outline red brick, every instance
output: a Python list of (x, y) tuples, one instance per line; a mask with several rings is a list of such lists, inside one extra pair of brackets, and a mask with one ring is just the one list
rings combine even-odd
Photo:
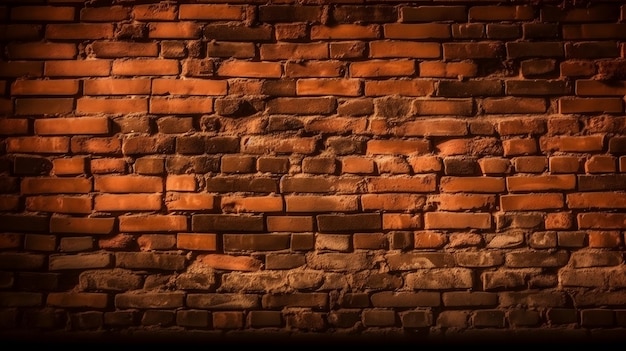
[(360, 174), (373, 174), (375, 169), (374, 166), (375, 166), (374, 161), (368, 158), (360, 157), (356, 156), (352, 157), (348, 156), (341, 159), (341, 169), (343, 173)]
[(179, 6), (178, 17), (183, 20), (240, 20), (244, 19), (245, 13), (245, 7), (240, 5), (216, 4), (183, 4)]
[(303, 97), (295, 98), (285, 97), (283, 98), (276, 98), (268, 101), (267, 103), (268, 113), (273, 114), (294, 114), (301, 115), (328, 114), (334, 112), (337, 103), (335, 98), (331, 97)]
[(532, 114), (534, 113), (541, 114), (546, 112), (548, 108), (545, 98), (530, 98), (508, 97), (504, 97), (502, 98), (486, 98), (483, 100), (482, 107), (483, 111), (487, 114)]
[(78, 52), (76, 44), (66, 43), (38, 43), (32, 42), (30, 43), (19, 43), (7, 45), (7, 56), (12, 60), (17, 60), (24, 59), (29, 60), (36, 59), (43, 60), (48, 59), (52, 60), (63, 59), (75, 59)]
[(282, 64), (275, 62), (252, 62), (244, 61), (230, 60), (222, 63), (218, 68), (217, 73), (219, 76), (230, 77), (255, 78), (280, 78), (282, 74)]
[(588, 231), (587, 234), (590, 248), (616, 248), (622, 245), (623, 242), (619, 231)]
[(109, 76), (111, 72), (111, 60), (63, 60), (61, 61), (49, 61), (45, 62), (44, 71), (44, 76), (55, 77), (82, 77), (105, 76)]
[(561, 62), (560, 66), (561, 76), (570, 77), (588, 77), (593, 75), (596, 73), (596, 69), (595, 64), (589, 61), (578, 61), (569, 60)]
[(532, 138), (516, 138), (512, 139), (502, 140), (503, 154), (505, 156), (531, 155), (537, 153), (537, 141)]
[(505, 190), (505, 178), (501, 177), (459, 177), (445, 176), (441, 178), (440, 185), (441, 192), (465, 192), (488, 193), (503, 193)]
[(92, 199), (89, 197), (79, 197), (57, 196), (35, 196), (26, 198), (26, 210), (34, 211), (75, 214), (88, 214), (92, 212)]
[(613, 156), (607, 155), (592, 155), (586, 162), (584, 167), (586, 172), (590, 174), (597, 173), (615, 173), (617, 170), (617, 158)]
[(10, 153), (41, 153), (45, 154), (49, 153), (56, 154), (61, 154), (69, 152), (69, 138), (64, 136), (50, 137), (42, 137), (26, 136), (24, 137), (8, 137), (6, 143), (6, 150)]
[(305, 40), (308, 36), (308, 28), (307, 23), (298, 22), (294, 23), (279, 23), (274, 26), (274, 34), (277, 41), (298, 41)]
[[(126, 173), (127, 168), (127, 164), (125, 160), (120, 158), (99, 158), (90, 160), (90, 169), (91, 173), (96, 174), (121, 173)], [(118, 147), (121, 149), (121, 142)]]
[(414, 60), (398, 60), (394, 61), (388, 60), (370, 60), (368, 61), (351, 63), (350, 68), (350, 76), (353, 77), (363, 78), (370, 77), (383, 77), (406, 76), (410, 76), (416, 73), (416, 65)]
[(161, 194), (98, 194), (94, 199), (94, 211), (103, 211), (107, 212), (112, 211), (156, 211), (161, 210), (162, 205)]
[(626, 207), (626, 198), (623, 193), (607, 192), (590, 192), (588, 193), (573, 193), (567, 194), (567, 204), (569, 208), (597, 209), (624, 208)]
[(135, 59), (131, 60), (114, 60), (111, 73), (114, 75), (126, 76), (159, 75), (157, 76), (170, 75), (176, 75), (180, 73), (179, 63), (177, 60), (163, 59)]
[(442, 23), (412, 24), (389, 23), (383, 25), (384, 33), (384, 38), (397, 39), (446, 39), (451, 37), (450, 25)]
[(507, 189), (512, 192), (525, 191), (543, 192), (547, 191), (564, 190), (574, 190), (576, 187), (576, 175), (543, 175), (541, 176), (515, 176), (506, 178), (507, 184)]
[(44, 21), (48, 22), (69, 21), (75, 21), (75, 8), (68, 6), (18, 6), (11, 8), (10, 20), (25, 21)]
[(439, 43), (429, 42), (393, 41), (373, 41), (369, 43), (369, 52), (371, 58), (415, 58), (426, 59), (441, 58), (441, 46)]
[(375, 39), (379, 37), (379, 26), (377, 25), (342, 24), (338, 24), (333, 26), (317, 25), (312, 26), (310, 34), (311, 40), (326, 40), (330, 39), (334, 40), (339, 39)]
[(46, 39), (58, 40), (89, 39), (105, 39), (113, 37), (113, 24), (106, 23), (98, 24), (74, 23), (70, 24), (47, 24), (45, 34)]
[(29, 123), (28, 119), (24, 118), (4, 118), (0, 120), (0, 135), (15, 136), (22, 134), (29, 134)]
[(113, 58), (136, 57), (154, 57), (158, 56), (158, 47), (156, 43), (119, 42), (109, 41), (95, 41), (90, 47), (95, 57), (102, 58)]
[(43, 119), (37, 119), (34, 124), (35, 134), (42, 135), (65, 135), (88, 134), (109, 134), (109, 119), (105, 117), (80, 117), (78, 118), (65, 118)]
[(11, 95), (74, 95), (78, 93), (79, 87), (79, 81), (70, 79), (58, 79), (56, 80), (16, 80), (11, 85)]
[(421, 214), (410, 214), (388, 213), (383, 213), (383, 229), (388, 230), (411, 230), (418, 229), (422, 227), (422, 218)]
[(76, 112), (80, 114), (118, 114), (141, 113), (148, 113), (148, 99), (132, 98), (124, 98), (108, 99), (84, 97), (77, 100), (76, 108)]
[(349, 96), (359, 96), (361, 92), (361, 85), (360, 80), (352, 79), (300, 79), (296, 81), (296, 91), (297, 95), (307, 96), (324, 95)]
[(85, 95), (145, 95), (150, 93), (151, 81), (150, 79), (117, 79), (104, 78), (100, 79), (91, 79), (83, 81), (83, 91)]
[(434, 82), (423, 80), (387, 80), (383, 81), (365, 81), (365, 96), (383, 96), (390, 95), (413, 96), (429, 96), (434, 93), (435, 88), (434, 86)]

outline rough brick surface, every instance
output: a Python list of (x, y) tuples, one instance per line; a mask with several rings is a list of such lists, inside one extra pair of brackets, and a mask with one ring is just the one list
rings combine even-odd
[(0, 338), (28, 340), (30, 333), (54, 339), (127, 337), (145, 340), (261, 340), (321, 340), (332, 335), (358, 343), (383, 339), (386, 344), (411, 339), (413, 348), (428, 341), (507, 341), (507, 345), (540, 339), (559, 342), (624, 339), (626, 332), (625, 234), (626, 230), (626, 7), (625, 1), (546, 0), (542, 1), (258, 0), (97, 0), (0, 0)]

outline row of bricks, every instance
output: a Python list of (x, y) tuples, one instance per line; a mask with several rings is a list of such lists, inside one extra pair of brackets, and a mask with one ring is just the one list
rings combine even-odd
[[(49, 231), (55, 233), (83, 233), (92, 229), (91, 234), (109, 234), (117, 230), (130, 233), (161, 232), (244, 232), (257, 233), (266, 232), (268, 227), (274, 228), (274, 224), (266, 226), (266, 221), (276, 221), (278, 229), (293, 231), (311, 231), (313, 218), (309, 216), (270, 216), (247, 214), (194, 214), (190, 216), (178, 214), (166, 215), (151, 214), (147, 215), (122, 215), (118, 217), (97, 217), (91, 218), (53, 217), (29, 214), (9, 214), (5, 212), (0, 217), (4, 223), (0, 223), (0, 229), (4, 232), (36, 232)], [(374, 232), (386, 229), (409, 229), (460, 230), (475, 229), (485, 231), (493, 230), (494, 225), (501, 227), (509, 225), (515, 220), (510, 213), (466, 212), (438, 211), (415, 215), (403, 213), (328, 213), (315, 216), (317, 231), (327, 233), (364, 232)], [(583, 212), (577, 214), (576, 220), (578, 229), (603, 230), (617, 230), (624, 229), (625, 214), (610, 212)], [(525, 211), (535, 215), (540, 223), (522, 214), (518, 215), (520, 223), (515, 225), (528, 225), (529, 220), (531, 225), (536, 226), (542, 223), (544, 213), (533, 213), (534, 207), (549, 207), (545, 205), (534, 205), (530, 208), (516, 208), (517, 211)], [(571, 213), (553, 212), (559, 220), (563, 217), (570, 217)], [(75, 228), (83, 223), (85, 228)], [(538, 196), (534, 201), (541, 200), (542, 196)]]
[[(417, 97), (439, 97), (458, 98), (504, 96), (539, 96), (556, 97), (574, 95), (583, 97), (606, 96), (622, 96), (626, 94), (626, 87), (623, 81), (609, 82), (587, 79), (576, 79), (574, 92), (566, 80), (546, 79), (488, 79), (459, 81), (455, 80), (414, 79), (400, 80), (365, 80), (350, 78), (302, 78), (279, 81), (273, 80), (262, 82), (261, 94), (283, 97), (332, 95), (339, 97), (378, 96), (393, 95)], [(18, 97), (27, 96), (73, 96), (78, 95), (111, 97), (129, 95), (172, 95), (184, 97), (200, 96), (205, 97), (228, 95), (229, 80), (195, 79), (84, 79), (82, 88), (78, 79), (31, 80), (17, 80), (11, 83), (10, 95)], [(407, 74), (414, 72), (413, 62), (408, 60), (382, 62), (370, 61), (360, 64), (373, 67), (367, 68), (380, 75), (393, 71), (398, 67), (406, 66)], [(621, 102), (623, 98), (587, 99), (570, 99), (560, 99), (561, 104), (585, 101), (595, 101), (606, 104), (613, 100)], [(83, 109), (81, 104), (86, 105), (86, 101), (103, 101), (92, 98), (78, 99), (77, 111), (97, 113), (94, 109)], [(111, 100), (117, 103), (146, 102), (145, 99), (124, 98), (123, 100)], [(594, 111), (621, 112), (623, 108), (620, 102), (616, 108), (607, 107)], [(203, 106), (199, 112), (212, 112), (210, 97), (208, 106)], [(127, 63), (149, 65), (151, 62), (123, 61)], [(155, 75), (159, 65), (141, 68), (152, 70)], [(265, 63), (238, 62), (246, 66)], [(355, 72), (359, 63), (354, 63), (350, 66)], [(159, 98), (152, 98), (153, 102), (164, 101)], [(190, 103), (200, 101), (188, 99)], [(183, 109), (180, 113), (191, 112)], [(276, 94), (279, 87), (281, 94)], [(98, 61), (81, 61), (93, 63)]]
[[(240, 174), (244, 177), (253, 173), (292, 174), (301, 172), (312, 176), (321, 174), (338, 175), (366, 175), (440, 173), (446, 176), (475, 175), (505, 175), (519, 173), (527, 173), (534, 174), (548, 172), (554, 175), (569, 173), (590, 175), (607, 173), (626, 172), (626, 156), (594, 155), (588, 158), (575, 156), (521, 156), (510, 159), (495, 156), (468, 160), (464, 157), (410, 156), (406, 159), (399, 156), (382, 156), (371, 158), (356, 156), (347, 156), (339, 158), (327, 157), (305, 157), (300, 160), (294, 160), (287, 156), (262, 156), (257, 158), (247, 155), (225, 155), (218, 158), (204, 158), (200, 155), (196, 162), (205, 162), (203, 169), (191, 169), (185, 165), (193, 160), (182, 157), (166, 158), (162, 156), (149, 156), (137, 158), (132, 163), (123, 158), (92, 158), (88, 156), (65, 157), (50, 159), (37, 156), (31, 157), (20, 155), (14, 157), (10, 162), (6, 159), (0, 170), (6, 173), (6, 177), (0, 180), (0, 193), (16, 192), (19, 186), (15, 176), (35, 176), (42, 175), (71, 176), (111, 174), (163, 175), (166, 171), (174, 177), (191, 172), (200, 173), (210, 173)], [(229, 191), (224, 187), (228, 179), (216, 174), (209, 182), (209, 188), (218, 192)], [(231, 178), (233, 191), (253, 191), (254, 187), (240, 187), (235, 184), (237, 180)], [(606, 185), (603, 189), (612, 189), (619, 190), (610, 179), (612, 177), (605, 177)], [(171, 190), (171, 186), (166, 186), (166, 190)], [(260, 187), (256, 191), (263, 191)], [(193, 189), (198, 189), (194, 184)]]
[[(302, 164), (305, 173), (320, 174), (334, 174), (344, 165), (343, 171), (358, 170), (353, 173), (373, 173), (376, 165), (389, 170), (381, 173), (438, 172), (445, 168), (447, 174), (472, 175), (479, 173), (479, 158), (487, 156), (487, 152), (493, 152), (493, 160), (483, 162), (498, 162), (481, 166), (500, 170), (485, 173), (506, 173), (509, 162), (505, 157), (526, 157), (525, 161), (530, 162), (534, 156), (540, 164), (542, 159), (545, 168), (546, 157), (541, 154), (562, 153), (593, 153), (587, 164), (593, 172), (615, 171), (624, 159), (619, 156), (625, 153), (626, 138), (621, 136), (607, 138), (603, 135), (565, 136), (531, 138), (513, 138), (502, 140), (495, 138), (467, 138), (432, 141), (428, 139), (419, 139), (349, 140), (342, 146), (338, 140), (331, 140), (326, 148), (318, 147), (320, 140), (316, 137), (288, 137), (280, 139), (270, 136), (251, 136), (238, 139), (227, 140), (216, 138), (159, 136), (99, 137), (77, 136), (27, 136), (6, 138), (6, 152), (11, 153), (69, 154), (118, 155), (138, 156), (154, 154), (169, 155), (179, 154), (183, 158), (187, 155), (204, 155), (211, 164), (210, 171), (254, 173), (258, 157), (269, 166), (260, 168), (272, 171), (271, 167), (276, 167), (276, 173), (286, 173), (289, 163), (281, 162), (280, 158), (266, 157), (290, 154), (303, 157)], [(553, 160), (556, 173), (561, 168), (567, 172), (579, 172), (582, 155), (555, 155)], [(52, 133), (62, 133), (62, 126), (74, 126), (58, 120), (43, 120), (37, 126)], [(76, 130), (77, 133), (88, 134), (99, 125), (84, 123), (85, 131)], [(333, 152), (333, 155), (311, 156), (323, 150)], [(352, 147), (353, 155), (343, 154), (343, 147)], [(597, 155), (608, 150), (608, 155)], [(88, 118), (84, 122), (98, 121)], [(220, 150), (216, 145), (227, 146)], [(335, 157), (349, 155), (345, 159)]]
[[(446, 311), (436, 314), (426, 309), (399, 312), (387, 309), (369, 309), (361, 310), (347, 309), (328, 312), (308, 311), (296, 311), (252, 310), (247, 312), (237, 311), (208, 311), (204, 309), (184, 309), (176, 311), (165, 309), (152, 309), (140, 312), (134, 310), (105, 312), (99, 311), (73, 312), (63, 315), (48, 311), (25, 311), (22, 316), (25, 327), (48, 330), (63, 329), (69, 324), (75, 330), (100, 330), (104, 327), (122, 327), (143, 326), (148, 328), (158, 326), (166, 329), (146, 331), (144, 336), (153, 341), (166, 337), (169, 341), (178, 340), (175, 336), (181, 337), (179, 327), (195, 330), (214, 330), (230, 331), (246, 340), (279, 340), (284, 345), (293, 335), (283, 331), (267, 332), (268, 328), (286, 328), (292, 333), (299, 331), (316, 332), (354, 327), (358, 325), (379, 330), (387, 328), (416, 328), (423, 329), (431, 327), (448, 328), (459, 328), (476, 327), (480, 331), (490, 328), (480, 339), (506, 337), (494, 333), (493, 328), (503, 330), (509, 326), (516, 326), (518, 334), (526, 328), (549, 324), (553, 329), (542, 329), (551, 340), (556, 335), (564, 335), (575, 340), (587, 340), (586, 328), (611, 327), (622, 327), (626, 324), (623, 310), (597, 309), (592, 308), (579, 310), (555, 307), (543, 313), (533, 310), (516, 309), (508, 310), (497, 309)], [(8, 309), (0, 312), (5, 322), (5, 330), (17, 327), (20, 317), (16, 310)], [(527, 341), (537, 339), (537, 330), (529, 332)], [(401, 331), (396, 330), (396, 341), (403, 340)], [(215, 334), (206, 334), (207, 341), (219, 337)], [(371, 340), (366, 336), (361, 336), (354, 340)], [(203, 336), (196, 333), (194, 341)], [(237, 329), (249, 329), (237, 334)], [(393, 331), (387, 331), (387, 336), (393, 335)], [(559, 326), (567, 326), (566, 332)], [(568, 328), (575, 324), (578, 328)], [(605, 335), (600, 340), (607, 340)], [(138, 335), (143, 335), (139, 329)]]
[[(227, 60), (192, 58), (182, 60), (161, 58), (101, 59), (64, 59), (43, 61), (47, 57), (36, 54), (40, 50), (47, 55), (54, 52), (49, 44), (23, 44), (28, 57), (36, 60), (4, 61), (0, 63), (0, 77), (42, 76), (59, 78), (74, 77), (106, 77), (113, 75), (121, 77), (168, 76), (239, 78), (265, 78), (269, 79), (317, 77), (317, 80), (302, 79), (300, 89), (311, 88), (314, 82), (346, 86), (348, 90), (360, 80), (354, 78), (379, 78), (394, 77), (409, 78), (419, 76), (423, 78), (403, 83), (418, 84), (419, 94), (425, 96), (433, 93), (435, 80), (426, 78), (472, 78), (491, 73), (502, 73), (509, 68), (499, 67), (488, 67), (478, 61), (483, 58), (497, 58), (497, 56), (476, 57), (470, 54), (459, 57), (463, 62), (432, 60), (417, 60), (406, 56), (406, 48), (396, 42), (381, 42), (379, 47), (390, 55), (383, 57), (378, 57), (365, 61), (349, 62), (333, 59), (312, 60), (296, 57), (297, 62), (255, 61), (234, 58)], [(572, 92), (565, 81), (556, 79), (526, 80), (512, 78), (508, 80), (493, 79), (462, 81), (442, 80), (440, 84), (461, 87), (466, 86), (474, 89), (476, 94), (497, 95), (505, 92), (503, 85), (507, 83), (506, 93), (524, 95), (542, 95), (538, 90), (544, 90), (547, 95), (565, 95)], [(595, 72), (606, 73), (623, 70), (623, 61), (611, 56), (602, 56), (605, 61), (597, 62), (586, 60), (559, 60), (561, 74), (565, 77), (581, 78), (592, 76)], [(539, 45), (536, 55), (529, 53), (520, 64), (520, 70), (533, 77), (556, 72), (557, 58), (563, 55), (545, 55), (546, 50), (545, 43), (534, 43)], [(86, 94), (102, 95), (149, 94), (149, 82), (141, 80), (124, 89), (122, 81), (117, 81), (120, 91), (103, 83), (116, 84), (115, 80), (87, 82)], [(193, 95), (223, 95), (225, 91), (224, 82), (206, 82), (201, 87), (194, 87), (183, 81), (175, 81), (174, 93)], [(582, 79), (576, 88), (577, 95), (624, 95), (613, 91), (616, 87), (602, 81)], [(51, 94), (56, 92), (48, 81), (38, 82), (19, 82), (15, 84), (31, 85), (31, 91)], [(73, 95), (78, 90), (75, 81), (58, 81), (67, 84), (58, 87), (58, 95)], [(492, 43), (457, 44), (471, 52), (475, 48), (492, 48)], [(293, 48), (285, 47), (284, 61), (294, 59)], [(310, 54), (313, 44), (301, 44), (303, 53)], [(163, 85), (156, 93), (168, 93)], [(396, 55), (389, 53), (392, 49), (403, 52)], [(353, 50), (354, 43), (343, 44)], [(584, 47), (580, 49), (588, 53), (591, 48)], [(486, 88), (497, 83), (500, 88)], [(617, 87), (623, 89), (618, 78)], [(353, 92), (347, 92), (345, 96), (351, 96)], [(232, 85), (239, 83), (231, 80)], [(352, 78), (340, 78), (347, 75)], [(377, 82), (368, 82), (373, 86)]]
[[(577, 249), (617, 249), (624, 243), (623, 234), (616, 230), (558, 231), (534, 231), (525, 238), (526, 233), (522, 230), (505, 231), (497, 236), (472, 233), (445, 233), (427, 230), (395, 230), (387, 233), (330, 234), (306, 232), (287, 234), (223, 234), (201, 233), (151, 234), (101, 236), (64, 236), (49, 234), (30, 234), (10, 233), (0, 235), (0, 245), (4, 250), (21, 249), (32, 253), (3, 254), (1, 267), (6, 270), (20, 271), (44, 268), (45, 254), (58, 252), (65, 254), (92, 252), (96, 250), (127, 250), (131, 242), (142, 251), (167, 250), (191, 250), (195, 252), (225, 252), (264, 251), (264, 256), (246, 257), (215, 253), (197, 258), (206, 266), (220, 270), (243, 271), (256, 271), (262, 269), (293, 269), (307, 265), (305, 250), (346, 253), (361, 250), (405, 250), (403, 255), (390, 257), (388, 264), (394, 270), (419, 269), (423, 259), (428, 261), (429, 267), (494, 267), (506, 265), (521, 269), (522, 263), (541, 266), (546, 262), (558, 262), (559, 266), (566, 264), (572, 268), (613, 267), (620, 266), (623, 262), (620, 252), (584, 250), (573, 252), (569, 259), (561, 254), (554, 256), (539, 254), (535, 256), (523, 254), (506, 256), (500, 251), (450, 253), (425, 253), (409, 250), (430, 250), (475, 248), (506, 249), (513, 246), (517, 249), (526, 246), (534, 250)], [(171, 256), (155, 253), (121, 254), (116, 259), (121, 267), (136, 269), (178, 269), (165, 264)], [(54, 270), (79, 269), (84, 266), (102, 265), (101, 255), (89, 256), (58, 256), (50, 267)], [(587, 273), (590, 277), (581, 277), (582, 273), (568, 274), (562, 278), (571, 282), (578, 275), (582, 281), (606, 281), (613, 270), (608, 268)], [(508, 287), (525, 285), (527, 272), (518, 272), (515, 284), (509, 283)], [(505, 275), (516, 276), (513, 272), (500, 273), (498, 281)], [(335, 263), (329, 263), (336, 269), (342, 266)], [(265, 239), (260, 240), (257, 235), (263, 235)], [(101, 287), (106, 291), (112, 287)]]
[[(510, 59), (545, 58), (573, 59), (618, 58), (623, 55), (625, 46), (613, 40), (599, 40), (588, 42), (572, 41), (568, 42), (546, 41), (535, 42), (521, 41), (501, 43), (493, 38), (478, 38), (486, 41), (479, 42), (462, 41), (441, 43), (433, 41), (414, 41), (392, 38), (387, 40), (353, 41), (345, 40), (333, 42), (318, 41), (302, 43), (283, 42), (275, 43), (256, 43), (238, 39), (234, 41), (220, 41), (212, 40), (207, 43), (196, 40), (163, 40), (159, 42), (105, 41), (95, 41), (88, 45), (63, 42), (11, 42), (6, 45), (6, 60), (60, 60), (75, 59), (83, 54), (95, 58), (103, 59), (112, 58), (142, 58), (147, 59), (160, 56), (164, 59), (208, 57), (216, 59), (239, 58), (237, 59), (257, 58), (263, 61), (302, 60), (348, 60), (353, 61), (364, 58), (377, 59), (391, 58), (442, 59), (446, 61), (468, 59), (499, 59), (506, 55)], [(123, 75), (128, 75), (129, 67), (119, 64), (113, 69)], [(163, 72), (169, 72), (168, 67), (162, 67)]]
[[(6, 115), (25, 116), (37, 115), (44, 116), (82, 115), (87, 116), (104, 114), (109, 115), (135, 114), (140, 115), (202, 115), (216, 113), (221, 116), (236, 117), (264, 112), (265, 103), (257, 99), (252, 102), (246, 99), (229, 98), (216, 100), (212, 97), (190, 97), (116, 98), (115, 99), (84, 97), (78, 99), (68, 98), (36, 98), (0, 99), (0, 114)], [(432, 116), (459, 116), (466, 117), (478, 115), (496, 115), (511, 114), (516, 115), (549, 113), (550, 102), (540, 97), (526, 98), (512, 97), (486, 98), (479, 100), (468, 98), (454, 98), (448, 99), (442, 98), (428, 98), (403, 101), (399, 99), (393, 100), (401, 105), (390, 113), (398, 115), (389, 117)], [(290, 114), (299, 116), (330, 115), (337, 113), (337, 103), (335, 97), (305, 97), (315, 95), (333, 95), (320, 92), (302, 97), (277, 97), (266, 102), (266, 112), (270, 115)], [(617, 114), (624, 112), (624, 103), (621, 97), (607, 98), (568, 98), (557, 99), (558, 114), (584, 114), (588, 115)], [(415, 82), (390, 84), (401, 89), (409, 89)], [(327, 90), (338, 89), (334, 84), (322, 83), (322, 89)], [(376, 83), (376, 89), (384, 89), (388, 84)], [(456, 91), (453, 95), (458, 96), (462, 94), (468, 96), (473, 94)], [(80, 134), (101, 134), (102, 132), (91, 133), (87, 131)], [(492, 96), (505, 96), (499, 93)], [(337, 90), (337, 94), (344, 94)], [(382, 96), (382, 93), (373, 96)]]
[(618, 4), (605, 3), (585, 8), (568, 8), (564, 9), (549, 4), (539, 7), (528, 5), (481, 5), (467, 6), (453, 5), (443, 2), (438, 6), (394, 6), (377, 4), (372, 6), (339, 4), (294, 6), (288, 5), (240, 5), (218, 4), (183, 4), (169, 3), (139, 4), (132, 6), (85, 7), (80, 9), (72, 6), (17, 6), (0, 8), (0, 18), (12, 21), (33, 21), (72, 22), (78, 19), (82, 22), (152, 21), (200, 20), (219, 21), (236, 21), (256, 19), (261, 22), (328, 22), (341, 23), (364, 22), (423, 22), (444, 21), (469, 22), (492, 21), (529, 21), (535, 19), (537, 15), (544, 22), (574, 23), (579, 22), (614, 22), (626, 19), (626, 6), (617, 6)]

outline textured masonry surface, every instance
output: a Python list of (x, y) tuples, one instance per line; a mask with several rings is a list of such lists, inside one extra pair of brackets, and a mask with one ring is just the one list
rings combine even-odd
[(206, 338), (214, 340), (321, 340), (333, 336), (369, 340), (472, 341), (573, 341), (623, 339), (626, 334), (626, 277), (624, 233), (626, 229), (626, 4), (622, 1), (400, 1), (388, 0), (302, 1), (228, 0), (167, 1), (1, 0), (0, 11), (0, 333), (5, 339), (92, 338), (106, 341), (121, 337), (186, 341)]

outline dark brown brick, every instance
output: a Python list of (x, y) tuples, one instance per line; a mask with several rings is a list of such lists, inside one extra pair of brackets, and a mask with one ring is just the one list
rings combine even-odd
[(359, 214), (323, 214), (317, 216), (317, 220), (318, 230), (322, 232), (336, 232), (373, 231), (382, 229), (382, 217), (378, 214), (370, 214), (363, 213)]
[(192, 216), (192, 231), (197, 232), (211, 232), (215, 231), (220, 232), (262, 232), (265, 228), (264, 220), (263, 216), (232, 215), (228, 214), (198, 214)]

